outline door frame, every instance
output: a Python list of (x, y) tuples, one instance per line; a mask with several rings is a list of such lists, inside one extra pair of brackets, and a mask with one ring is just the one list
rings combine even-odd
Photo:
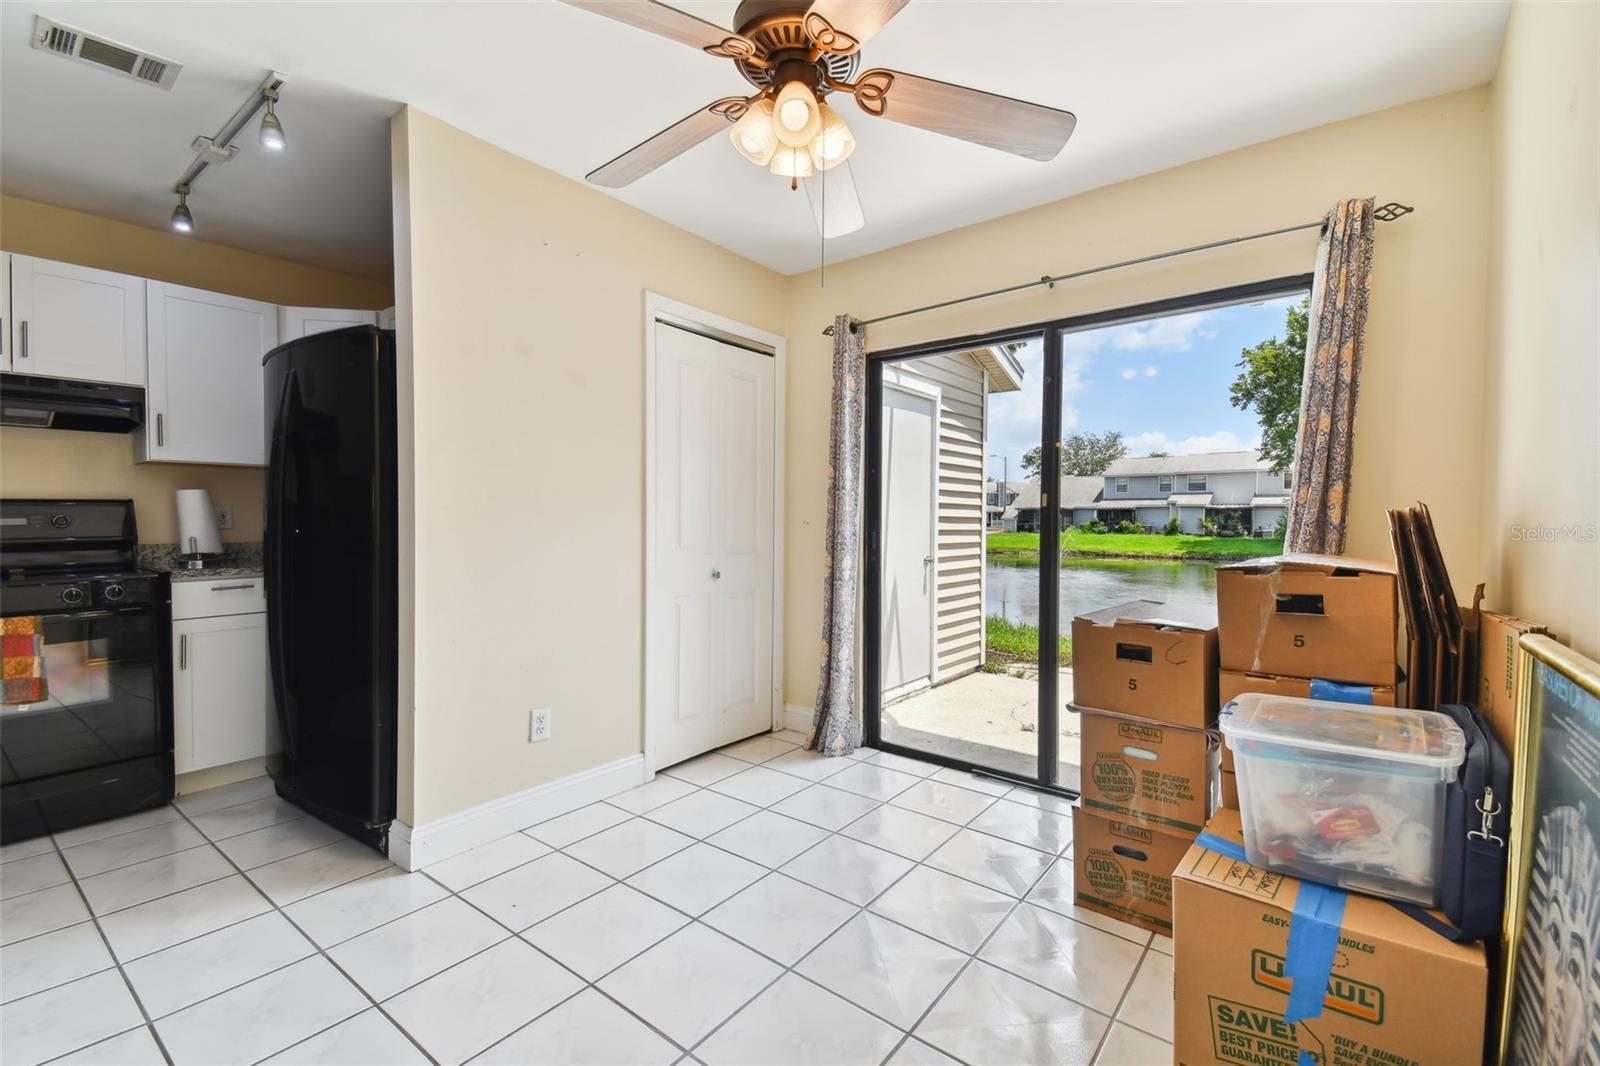
[(651, 639), (651, 609), (660, 597), (659, 576), (651, 560), (658, 525), (653, 489), (657, 471), (656, 437), (657, 417), (656, 328), (661, 324), (677, 327), (774, 359), (773, 454), (773, 567), (771, 636), (771, 727), (780, 729), (783, 716), (784, 518), (786, 341), (784, 337), (648, 290), (644, 294), (643, 394), (641, 398), (644, 410), (644, 475), (643, 479), (644, 529), (642, 560), (644, 579), (641, 622), (642, 664), (642, 743), (646, 781), (653, 778), (657, 770), (655, 742), (659, 733), (654, 720), (660, 716), (660, 701), (651, 690), (652, 665), (660, 650)]
[[(1060, 552), (1041, 552), (1040, 641), (1038, 759), (1037, 776), (1032, 779), (951, 757), (883, 742), (880, 724), (883, 709), (878, 647), (881, 618), (882, 453), (881, 419), (885, 370), (894, 363), (1011, 342), (1041, 339), (1043, 346), (1041, 490), (1059, 502), (1059, 450), (1048, 443), (1060, 439), (1064, 335), (1131, 321), (1294, 294), (1310, 290), (1314, 276), (1300, 274), (1064, 317), (867, 353), (862, 542), (862, 651), (859, 670), (864, 745), (890, 752), (1076, 799), (1077, 792), (1054, 783), (1058, 759), (1059, 670), (1043, 668), (1047, 655), (1053, 664), (1061, 626), (1059, 596), (1043, 592), (1059, 586)], [(1040, 545), (1059, 542), (1059, 506), (1044, 505), (1040, 513)]]
[[(932, 412), (930, 435), (930, 495), (929, 520), (931, 567), (928, 571), (930, 582), (928, 619), (929, 655), (928, 688), (938, 683), (939, 675), (937, 647), (938, 577), (939, 554), (938, 535), (940, 424), (943, 390), (938, 386), (904, 377), (891, 370), (886, 370), (882, 388), (895, 390), (932, 402)], [(903, 684), (893, 694), (902, 695), (915, 690)], [(880, 418), (879, 433), (883, 429)]]

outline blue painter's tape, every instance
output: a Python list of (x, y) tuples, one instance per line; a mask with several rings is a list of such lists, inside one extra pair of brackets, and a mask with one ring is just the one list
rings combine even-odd
[(1373, 692), (1370, 686), (1341, 683), (1319, 679), (1311, 679), (1309, 689), (1309, 696), (1314, 699), (1354, 704), (1373, 705)]
[(1243, 845), (1208, 832), (1203, 832), (1196, 837), (1196, 844), (1240, 862), (1248, 861)]
[(1343, 890), (1301, 880), (1291, 921), (1285, 957), (1285, 975), (1293, 980), (1284, 1020), (1293, 1023), (1320, 1015), (1337, 948), (1338, 940), (1348, 895)]
[(1297, 1066), (1317, 1066), (1317, 1062), (1316, 1058), (1310, 1051), (1304, 1050), (1300, 1050), (1298, 1054)]

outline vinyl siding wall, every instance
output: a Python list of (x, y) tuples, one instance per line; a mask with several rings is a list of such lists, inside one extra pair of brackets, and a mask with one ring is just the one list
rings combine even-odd
[(984, 371), (969, 355), (950, 354), (910, 360), (885, 368), (885, 379), (915, 382), (940, 389), (940, 414), (937, 497), (937, 543), (936, 624), (934, 638), (934, 680), (943, 682), (978, 668), (984, 660), (984, 519), (985, 385)]

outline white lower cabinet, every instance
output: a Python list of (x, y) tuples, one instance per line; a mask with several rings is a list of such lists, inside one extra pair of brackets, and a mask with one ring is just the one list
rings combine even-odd
[(173, 637), (175, 771), (184, 773), (267, 756), (282, 748), (270, 695), (267, 659), (267, 616), (263, 608), (246, 613), (185, 617), (176, 615), (261, 605), (261, 578), (249, 580), (224, 580), (175, 583)]

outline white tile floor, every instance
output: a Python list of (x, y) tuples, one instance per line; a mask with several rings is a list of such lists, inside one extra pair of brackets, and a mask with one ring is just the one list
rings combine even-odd
[(172, 807), (0, 849), (0, 1054), (4, 1063), (708, 1063), (1170, 1063), (1173, 979), (1169, 940), (1073, 906), (1069, 812), (1057, 799), (871, 750), (829, 761), (797, 748), (798, 734), (781, 733), (745, 741), (670, 769), (649, 784), (408, 875), (275, 797), (264, 779), (182, 798)]

